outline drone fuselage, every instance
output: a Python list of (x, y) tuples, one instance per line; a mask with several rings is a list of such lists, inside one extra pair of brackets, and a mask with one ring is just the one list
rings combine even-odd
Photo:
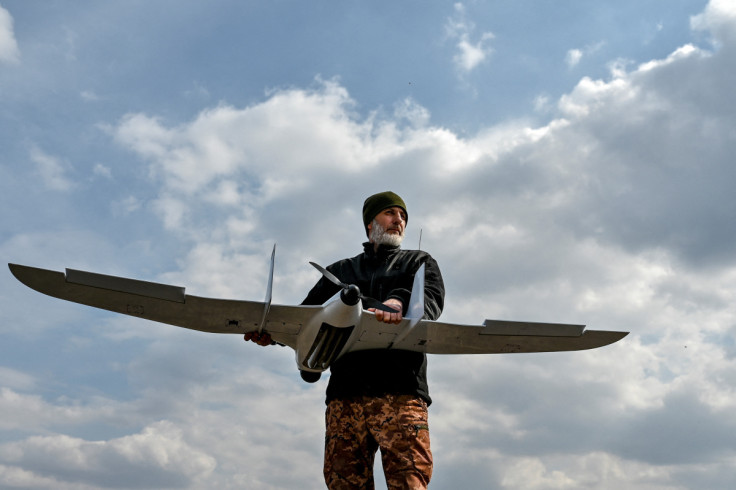
[(296, 359), (299, 369), (303, 372), (321, 373), (327, 369), (343, 352), (348, 350), (355, 339), (351, 338), (356, 331), (355, 327), (359, 325), (364, 312), (360, 301), (350, 305), (351, 299), (342, 294), (338, 294), (325, 304), (319, 313), (314, 315), (298, 337), (296, 349)]

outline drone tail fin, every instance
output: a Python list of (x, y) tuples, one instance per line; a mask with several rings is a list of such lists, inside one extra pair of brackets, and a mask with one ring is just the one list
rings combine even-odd
[(409, 305), (407, 313), (407, 318), (419, 320), (424, 316), (424, 298), (425, 276), (425, 264), (422, 264), (415, 274)]
[(274, 273), (275, 259), (276, 245), (275, 243), (271, 255), (269, 275), (268, 279), (266, 297), (265, 297), (263, 314), (258, 331), (259, 333), (262, 332), (264, 326), (269, 312), (272, 299), (273, 277)]
[(424, 316), (424, 297), (425, 275), (425, 264), (422, 264), (415, 274), (409, 305), (406, 318), (408, 322), (394, 340), (390, 347), (399, 343), (404, 340)]

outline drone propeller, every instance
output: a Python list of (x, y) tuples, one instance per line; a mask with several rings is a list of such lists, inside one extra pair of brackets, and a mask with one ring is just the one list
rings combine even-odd
[(308, 262), (321, 272), (324, 277), (334, 284), (342, 288), (341, 297), (346, 304), (352, 305), (357, 304), (358, 300), (362, 300), (364, 306), (368, 308), (380, 309), (380, 310), (396, 314), (397, 310), (389, 306), (385, 305), (379, 301), (361, 294), (358, 286), (344, 283), (341, 281), (333, 274), (323, 267), (313, 262)]

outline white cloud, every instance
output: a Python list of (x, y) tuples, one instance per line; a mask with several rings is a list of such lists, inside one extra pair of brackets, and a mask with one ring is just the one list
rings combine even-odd
[(26, 390), (32, 388), (36, 385), (35, 379), (31, 376), (23, 372), (8, 368), (2, 367), (0, 365), (0, 385), (12, 389), (18, 389), (18, 388)]
[(0, 445), (0, 458), (7, 468), (10, 464), (19, 467), (26, 475), (31, 474), (36, 478), (53, 477), (65, 484), (78, 484), (103, 487), (117, 487), (123, 481), (126, 488), (162, 488), (186, 485), (210, 474), (216, 467), (215, 459), (189, 446), (183, 438), (183, 431), (170, 422), (160, 422), (147, 427), (140, 433), (106, 441), (88, 441), (63, 435), (31, 437), (23, 441)]
[(106, 179), (111, 179), (112, 177), (112, 172), (110, 168), (109, 167), (99, 163), (96, 163), (93, 169), (93, 174), (97, 175)]
[(486, 60), (492, 54), (493, 50), (488, 43), (495, 37), (493, 33), (489, 32), (484, 32), (474, 41), (473, 36), (475, 30), (475, 26), (472, 22), (468, 21), (465, 8), (461, 2), (454, 5), (455, 11), (455, 15), (448, 20), (446, 27), (446, 32), (448, 37), (456, 42), (457, 53), (453, 58), (456, 68), (463, 74), (471, 72)]
[[(38, 395), (25, 393), (21, 391), (16, 391), (7, 387), (0, 387), (0, 411), (2, 418), (0, 422), (0, 428), (4, 430), (18, 430), (22, 428), (37, 430), (56, 424), (76, 424), (87, 421), (96, 420), (102, 420), (113, 416), (113, 410), (109, 400), (99, 398), (89, 405), (84, 407), (79, 405), (59, 403), (55, 404), (48, 402)], [(27, 390), (30, 386), (21, 386), (22, 390)]]
[(400, 121), (403, 119), (407, 121), (414, 127), (424, 127), (430, 122), (430, 114), (428, 110), (410, 98), (409, 99), (405, 99), (399, 103), (395, 104), (394, 113), (395, 118)]
[[(276, 192), (299, 184), (298, 171), (306, 166), (325, 165), (355, 170), (369, 163), (374, 155), (360, 156), (350, 145), (368, 135), (369, 125), (353, 122), (349, 107), (353, 103), (345, 89), (332, 82), (322, 82), (323, 90), (306, 91), (288, 90), (275, 93), (265, 102), (242, 111), (225, 105), (202, 112), (192, 124), (175, 128), (165, 128), (158, 119), (139, 114), (128, 115), (117, 128), (116, 139), (153, 162), (152, 174), (162, 179), (165, 186), (175, 191), (189, 194), (211, 191), (208, 186), (220, 184), (218, 179), (236, 174), (247, 176), (268, 175), (269, 179), (259, 179), (258, 186), (265, 192), (273, 185)], [(275, 162), (279, 164), (277, 173), (273, 171)], [(349, 160), (358, 156), (361, 160)]]
[(535, 111), (541, 113), (547, 113), (551, 108), (551, 100), (549, 96), (545, 94), (541, 94), (535, 97), (533, 106)]
[(573, 67), (577, 65), (580, 61), (582, 59), (583, 53), (580, 49), (571, 49), (566, 53), (565, 61), (568, 67)]
[(84, 101), (89, 102), (97, 102), (101, 100), (101, 97), (94, 92), (93, 91), (85, 90), (80, 93), (80, 96)]
[(592, 55), (596, 53), (603, 47), (604, 43), (599, 41), (598, 43), (587, 45), (582, 48), (574, 48), (567, 51), (565, 58), (565, 62), (568, 68), (573, 68), (579, 65), (579, 64), (583, 58)]
[(457, 47), (459, 52), (454, 58), (455, 63), (463, 72), (469, 72), (485, 61), (492, 51), (486, 44), (487, 40), (493, 39), (493, 35), (489, 33), (484, 33), (480, 40), (474, 43), (470, 41), (467, 35), (462, 35), (458, 41)]
[(733, 49), (736, 42), (736, 35), (734, 35), (734, 26), (736, 23), (736, 5), (730, 0), (710, 0), (703, 12), (691, 18), (691, 27), (694, 29), (707, 31), (711, 33), (719, 44), (727, 44), (729, 50)]
[(128, 196), (120, 200), (112, 202), (112, 209), (114, 214), (120, 216), (124, 216), (129, 215), (141, 209), (142, 204), (137, 197), (133, 196)]
[(13, 19), (11, 15), (7, 10), (0, 6), (0, 62), (17, 63), (20, 61), (20, 53), (15, 36), (13, 26)]
[(54, 478), (49, 478), (36, 475), (29, 471), (14, 467), (0, 464), (0, 483), (7, 488), (53, 488), (61, 490), (71, 490), (76, 489), (81, 490), (91, 487), (75, 485), (65, 485)]
[(58, 158), (48, 154), (36, 146), (33, 146), (30, 151), (30, 158), (36, 165), (37, 172), (45, 186), (51, 190), (62, 191), (69, 191), (74, 187), (75, 183), (66, 176), (69, 170), (69, 165)]
[[(217, 337), (158, 326), (145, 328), (153, 342), (131, 362), (121, 366), (135, 395), (129, 402), (97, 399), (94, 403), (69, 396), (50, 402), (42, 401), (40, 397), (4, 392), (0, 400), (0, 412), (6, 430), (21, 430), (44, 434), (0, 444), (0, 488), (16, 481), (56, 488), (114, 488), (124, 481), (127, 488), (321, 488), (320, 461), (324, 383), (305, 386), (295, 373), (292, 356), (283, 348), (265, 349), (245, 344), (235, 336)], [(125, 434), (91, 440), (82, 437), (58, 434), (55, 427), (73, 433), (90, 425), (108, 428), (102, 433)], [(117, 339), (111, 345), (118, 352), (124, 343), (119, 335), (125, 328), (121, 321), (104, 327)], [(290, 472), (273, 473), (273, 466), (288, 465)], [(222, 375), (234, 368), (239, 376)], [(20, 407), (27, 407), (25, 420)], [(100, 349), (100, 338), (93, 341)]]

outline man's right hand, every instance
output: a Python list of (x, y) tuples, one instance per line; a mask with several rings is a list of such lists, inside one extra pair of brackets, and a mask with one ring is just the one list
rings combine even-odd
[(368, 311), (375, 312), (376, 319), (381, 322), (393, 324), (397, 324), (401, 322), (402, 316), (403, 305), (401, 301), (395, 298), (391, 298), (383, 303), (385, 305), (396, 310), (395, 313), (385, 311), (373, 308), (369, 308)]
[(244, 336), (244, 341), (251, 341), (257, 344), (262, 346), (275, 345), (276, 342), (272, 340), (271, 336), (268, 332), (264, 331), (260, 332), (256, 331), (246, 332)]

